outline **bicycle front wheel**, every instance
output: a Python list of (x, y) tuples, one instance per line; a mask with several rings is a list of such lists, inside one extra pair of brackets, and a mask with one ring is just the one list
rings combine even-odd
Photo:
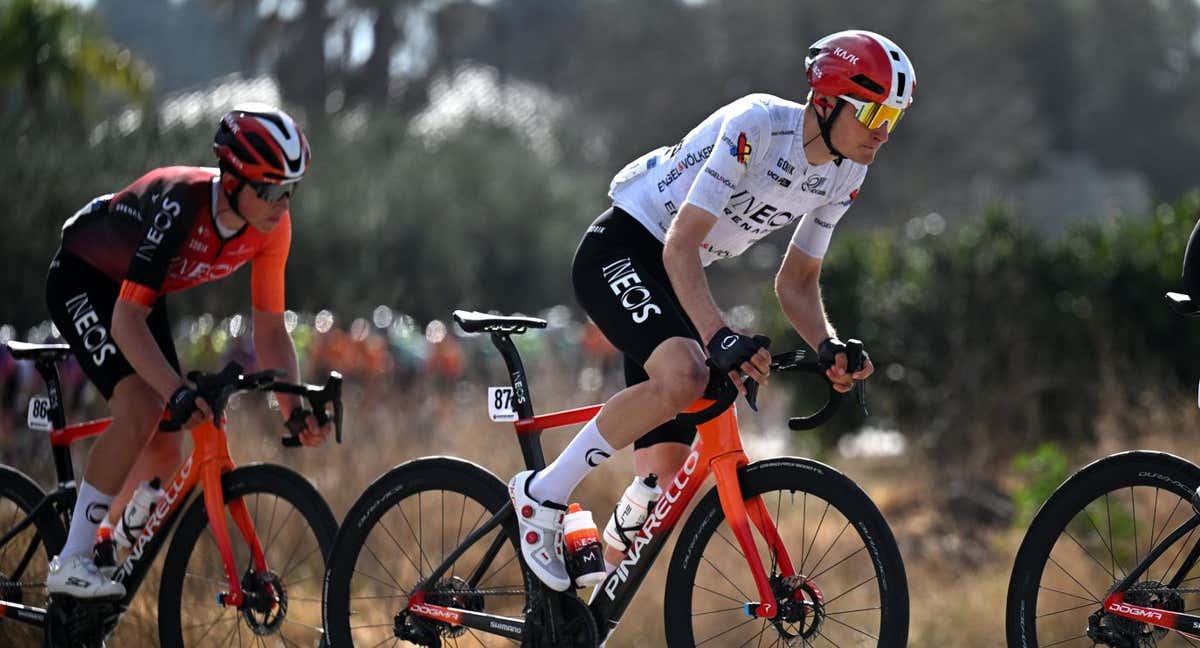
[[(1105, 613), (1102, 609), (1105, 596), (1167, 536), (1195, 514), (1190, 499), (1200, 481), (1200, 467), (1167, 453), (1135, 451), (1113, 455), (1090, 464), (1065, 481), (1035, 515), (1016, 556), (1008, 590), (1006, 622), (1009, 647), (1117, 645), (1179, 647), (1200, 645), (1194, 638)], [(1128, 591), (1127, 601), (1173, 611), (1195, 611), (1200, 604), (1200, 571), (1194, 567), (1178, 575), (1187, 555), (1200, 539), (1200, 531), (1194, 529), (1168, 548)], [(1169, 589), (1165, 586), (1176, 574), (1183, 580), (1180, 587)]]
[[(46, 508), (36, 517), (31, 524), (0, 546), (0, 600), (45, 609), (48, 605), (48, 595), (45, 584), (50, 557), (59, 551), (65, 541), (65, 531), (61, 522), (52, 509)], [(31, 514), (46, 495), (41, 488), (23, 473), (7, 466), (0, 466), (0, 537), (6, 536)], [(0, 619), (0, 646), (41, 646), (43, 633), (40, 628), (9, 619)]]
[(162, 646), (209, 646), (227, 648), (232, 645), (275, 646), (324, 646), (320, 607), (324, 566), (338, 528), (335, 517), (315, 487), (302, 476), (280, 465), (258, 464), (241, 467), (223, 475), (222, 484), (227, 503), (240, 497), (245, 503), (270, 570), (268, 576), (254, 572), (248, 547), (226, 509), (226, 518), (244, 593), (259, 600), (241, 610), (216, 604), (216, 595), (229, 589), (222, 558), (209, 528), (203, 498), (197, 498), (189, 507), (178, 527), (164, 563), (159, 601), (159, 633)]
[(907, 644), (908, 600), (906, 574), (894, 537), (876, 506), (856, 484), (835, 469), (815, 461), (787, 457), (756, 462), (739, 470), (739, 482), (746, 503), (760, 497), (782, 540), (795, 573), (786, 575), (760, 536), (756, 537), (758, 553), (780, 607), (772, 620), (747, 615), (746, 604), (760, 601), (746, 558), (728, 526), (714, 487), (691, 513), (673, 553), (666, 588), (665, 623), (668, 646), (849, 646), (900, 648)]
[[(376, 480), (351, 508), (338, 535), (330, 563), (324, 606), (326, 630), (334, 647), (408, 645), (400, 639), (424, 645), (475, 646), (513, 646), (521, 643), (459, 625), (408, 614), (409, 598), (416, 586), (435, 570), (474, 532), (511, 503), (504, 483), (479, 465), (448, 457), (417, 459), (396, 467)], [(425, 602), (523, 619), (526, 585), (517, 543), (516, 516), (475, 542), (423, 593)]]

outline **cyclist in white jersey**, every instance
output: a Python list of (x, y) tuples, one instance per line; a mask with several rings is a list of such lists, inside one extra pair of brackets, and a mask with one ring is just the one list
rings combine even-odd
[[(613, 206), (588, 228), (574, 260), (573, 279), (579, 302), (611, 342), (624, 353), (628, 387), (612, 397), (555, 461), (542, 470), (518, 473), (508, 484), (520, 524), (523, 555), (533, 571), (551, 588), (562, 592), (571, 585), (562, 557), (562, 520), (570, 494), (586, 474), (618, 450), (634, 442), (637, 474), (673, 475), (687, 457), (696, 430), (676, 423), (674, 416), (701, 396), (709, 380), (706, 357), (736, 380), (741, 372), (761, 383), (766, 382), (771, 356), (750, 334), (729, 329), (708, 288), (703, 268), (715, 260), (736, 256), (776, 229), (795, 227), (774, 285), (782, 309), (797, 332), (824, 358), (834, 362), (827, 375), (842, 393), (874, 372), (868, 357), (860, 371), (848, 373), (845, 349), (823, 309), (819, 285), (821, 263), (835, 226), (855, 199), (870, 164), (912, 101), (916, 78), (910, 60), (894, 42), (874, 32), (855, 30), (832, 34), (811, 45), (805, 63), (811, 92), (805, 105), (763, 94), (748, 95), (717, 110), (674, 146), (656, 149), (632, 162), (617, 174), (609, 188)], [(620, 560), (620, 550), (605, 553), (610, 569)]]

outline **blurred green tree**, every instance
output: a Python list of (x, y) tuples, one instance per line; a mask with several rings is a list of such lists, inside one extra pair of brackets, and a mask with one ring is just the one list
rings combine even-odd
[(152, 73), (127, 50), (106, 37), (88, 12), (76, 6), (54, 0), (6, 0), (0, 3), (0, 84), (6, 97), (5, 106), (19, 115), (44, 119), (50, 114), (64, 115), (61, 108), (76, 116), (97, 117), (97, 95), (113, 93), (138, 101), (145, 99), (152, 84)]

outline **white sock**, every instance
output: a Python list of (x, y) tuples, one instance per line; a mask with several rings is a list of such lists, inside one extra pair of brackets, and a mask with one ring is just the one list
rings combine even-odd
[(573, 491), (587, 474), (612, 456), (617, 451), (602, 437), (594, 419), (589, 421), (564, 450), (557, 459), (537, 474), (528, 487), (529, 494), (538, 500), (565, 503)]
[(90, 556), (95, 544), (97, 529), (107, 514), (115, 495), (105, 494), (99, 491), (85, 481), (81, 481), (76, 504), (72, 517), (67, 540), (60, 554), (62, 559), (86, 552)]

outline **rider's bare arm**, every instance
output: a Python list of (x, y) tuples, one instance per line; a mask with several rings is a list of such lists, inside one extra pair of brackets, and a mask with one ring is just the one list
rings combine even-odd
[(685, 203), (667, 231), (663, 252), (664, 265), (674, 290), (689, 317), (697, 328), (703, 341), (710, 339), (718, 330), (726, 325), (712, 297), (700, 258), (700, 246), (717, 220), (716, 216), (705, 210), (689, 203)]
[(837, 336), (835, 328), (826, 316), (822, 302), (819, 281), (822, 259), (808, 255), (793, 245), (789, 245), (782, 264), (775, 278), (775, 290), (783, 312), (798, 333), (814, 350), (824, 339)]
[[(281, 369), (285, 372), (284, 382), (299, 382), (300, 378), (297, 356), (292, 338), (286, 329), (283, 313), (263, 310), (255, 308), (253, 312), (253, 331), (254, 343), (261, 367)], [(332, 423), (319, 427), (311, 416), (306, 420), (306, 429), (301, 434), (301, 440), (305, 445), (312, 446), (321, 445), (332, 430)], [(275, 393), (281, 412), (286, 418), (297, 407), (303, 407), (304, 403), (298, 396), (284, 393)]]
[(162, 397), (165, 402), (183, 383), (182, 379), (167, 361), (154, 338), (146, 321), (151, 309), (143, 304), (121, 298), (116, 301), (113, 312), (112, 323), (112, 336), (134, 370), (152, 386)]

